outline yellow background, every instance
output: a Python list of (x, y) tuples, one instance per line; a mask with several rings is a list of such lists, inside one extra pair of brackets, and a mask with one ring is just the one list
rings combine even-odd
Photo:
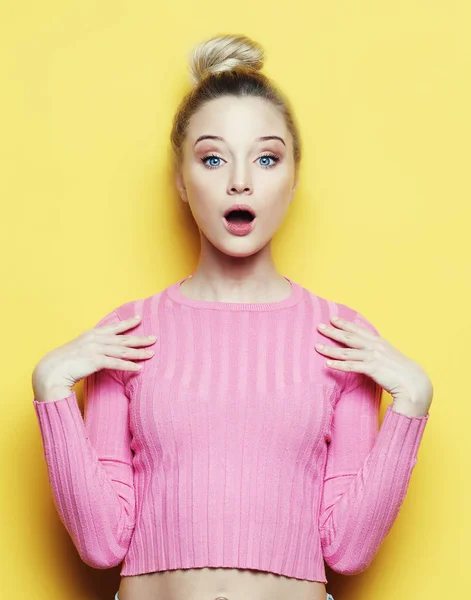
[[(101, 572), (82, 563), (54, 509), (32, 399), (31, 372), (42, 355), (96, 324), (102, 316), (123, 302), (153, 294), (190, 273), (196, 264), (199, 246), (197, 229), (174, 188), (170, 170), (168, 138), (175, 107), (189, 87), (186, 54), (194, 44), (218, 33), (243, 33), (260, 42), (266, 51), (265, 71), (289, 95), (301, 127), (304, 155), (299, 189), (272, 247), (279, 270), (316, 293), (358, 309), (401, 351), (423, 365), (434, 383), (435, 395), (409, 491), (395, 525), (368, 570), (351, 578), (328, 571), (328, 590), (338, 600), (468, 598), (470, 591), (470, 390), (470, 276), (471, 4), (457, 1), (256, 2), (211, 2), (19, 0), (3, 4), (1, 30), (1, 256), (2, 308), (1, 531), (2, 598), (112, 599), (119, 584), (119, 568)], [(382, 414), (392, 398), (384, 392)]]

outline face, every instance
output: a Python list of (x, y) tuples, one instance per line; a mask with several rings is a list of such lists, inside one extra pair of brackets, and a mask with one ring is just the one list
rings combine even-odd
[[(262, 98), (225, 96), (209, 102), (198, 110), (191, 118), (183, 148), (183, 159), (176, 175), (176, 184), (182, 200), (188, 203), (201, 235), (222, 252), (234, 256), (247, 256), (255, 253), (266, 245), (279, 227), (293, 198), (296, 186), (292, 139), (282, 116), (272, 104)], [(226, 228), (224, 214), (233, 204), (246, 204), (252, 208), (256, 216), (252, 223), (251, 231), (244, 235), (235, 235)], [(223, 139), (203, 139), (199, 141), (200, 136), (217, 136)], [(278, 136), (265, 140), (257, 140), (263, 136)]]

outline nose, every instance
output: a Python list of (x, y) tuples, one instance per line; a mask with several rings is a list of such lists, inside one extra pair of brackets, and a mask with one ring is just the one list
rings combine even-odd
[(246, 183), (239, 182), (237, 183), (232, 183), (228, 192), (230, 195), (233, 194), (237, 194), (243, 192), (248, 192), (250, 195), (252, 192), (252, 186)]
[(228, 192), (229, 195), (239, 194), (243, 192), (250, 194), (252, 194), (253, 190), (252, 185), (250, 180), (250, 176), (249, 169), (240, 169), (233, 173), (232, 177), (229, 181)]

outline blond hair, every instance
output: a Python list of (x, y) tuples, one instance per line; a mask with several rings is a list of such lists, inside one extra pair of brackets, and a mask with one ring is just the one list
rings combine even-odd
[(300, 136), (293, 111), (288, 100), (284, 95), (266, 75), (260, 72), (263, 65), (264, 53), (263, 48), (256, 42), (244, 35), (228, 35), (216, 36), (200, 43), (192, 49), (188, 56), (190, 79), (194, 87), (182, 100), (174, 116), (170, 138), (174, 167), (177, 168), (182, 158), (182, 148), (190, 118), (202, 105), (213, 99), (229, 95), (240, 96), (257, 96), (270, 102), (281, 112), (293, 140), (293, 155), (297, 175), (301, 157), (301, 147)]

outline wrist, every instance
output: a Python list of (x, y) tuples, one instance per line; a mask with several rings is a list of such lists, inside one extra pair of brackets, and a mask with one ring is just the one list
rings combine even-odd
[(49, 386), (42, 388), (38, 388), (34, 389), (34, 399), (39, 402), (52, 402), (68, 397), (72, 394), (73, 390), (69, 387), (61, 385), (63, 386)]
[(397, 401), (393, 401), (392, 404), (391, 409), (395, 412), (405, 415), (409, 417), (425, 417), (428, 413), (428, 408), (415, 404), (410, 402), (408, 403)]

